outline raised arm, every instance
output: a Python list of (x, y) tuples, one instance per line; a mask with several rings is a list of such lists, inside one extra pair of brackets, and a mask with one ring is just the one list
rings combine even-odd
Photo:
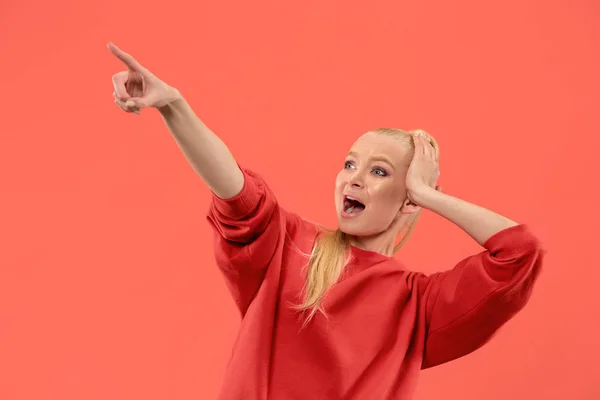
[[(487, 209), (446, 194), (434, 189), (437, 178), (429, 180), (430, 175), (421, 171), (436, 171), (437, 162), (425, 137), (419, 135), (415, 139), (415, 154), (412, 175), (407, 177), (407, 187), (410, 199), (421, 207), (437, 213), (458, 226), (484, 247), (484, 251), (460, 262), (451, 270), (422, 278), (419, 289), (423, 296), (423, 310), (427, 328), (423, 368), (428, 368), (464, 356), (485, 344), (497, 330), (525, 306), (532, 292), (533, 286), (540, 272), (544, 251), (539, 241), (528, 228)], [(426, 182), (435, 182), (431, 186)]]
[(215, 195), (222, 199), (231, 199), (241, 192), (244, 182), (244, 176), (233, 156), (222, 140), (216, 135), (199, 119), (186, 101), (180, 95), (176, 100), (159, 109), (165, 123), (182, 151), (193, 168), (201, 177)]
[(423, 311), (427, 326), (423, 368), (427, 368), (459, 358), (472, 352), (484, 345), (503, 325), (511, 319), (527, 304), (542, 266), (544, 251), (539, 242), (526, 225), (517, 225), (499, 232), (486, 241), (484, 251), (461, 261), (453, 269), (424, 278), (421, 285)]
[(483, 346), (499, 329), (525, 306), (530, 297), (541, 268), (544, 251), (540, 243), (527, 226), (518, 224), (493, 212), (448, 195), (433, 191), (427, 196), (420, 197), (421, 204), (455, 223), (484, 247), (485, 251), (461, 261), (451, 270), (430, 276), (425, 286), (423, 303), (427, 327), (423, 368), (431, 367), (463, 356)]
[(269, 262), (282, 244), (286, 226), (286, 218), (280, 209), (274, 196), (260, 176), (240, 168), (228, 148), (196, 115), (179, 91), (159, 79), (131, 56), (109, 43), (108, 48), (128, 69), (114, 75), (113, 80), (115, 103), (124, 111), (138, 114), (145, 108), (156, 108), (160, 113), (167, 127), (192, 167), (209, 187), (214, 195), (209, 208), (208, 218), (215, 234), (214, 248), (216, 261), (226, 279), (227, 284), (243, 316), (262, 285)]
[(156, 108), (162, 116), (169, 130), (192, 167), (204, 181), (215, 195), (224, 199), (232, 198), (240, 192), (243, 186), (244, 177), (233, 156), (227, 147), (197, 116), (178, 90), (166, 84), (144, 67), (130, 55), (124, 52), (111, 43), (107, 48), (127, 67), (127, 71), (123, 71), (114, 75), (113, 80), (115, 103), (125, 111), (134, 113), (138, 113), (145, 108)]

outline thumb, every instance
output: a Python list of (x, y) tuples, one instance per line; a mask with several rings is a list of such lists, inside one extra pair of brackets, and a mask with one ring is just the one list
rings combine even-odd
[(125, 102), (126, 107), (134, 109), (140, 109), (147, 108), (149, 105), (147, 99), (138, 97), (139, 98), (131, 98)]

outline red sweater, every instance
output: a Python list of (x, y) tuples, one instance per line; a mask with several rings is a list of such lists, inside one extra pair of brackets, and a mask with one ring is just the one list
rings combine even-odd
[(263, 400), (411, 399), (421, 370), (464, 356), (485, 344), (496, 331), (526, 304), (540, 268), (543, 252), (538, 241), (523, 224), (494, 234), (484, 245), (485, 250), (461, 261), (451, 270), (429, 276), (408, 270), (395, 258), (351, 247), (353, 257), (342, 278), (332, 289), (323, 303), (329, 319), (318, 313), (303, 330), (301, 318), (289, 305), (301, 302), (308, 258), (318, 231), (316, 226), (281, 208), (263, 180), (252, 171), (244, 170), (245, 182), (242, 192), (233, 199), (223, 200), (213, 196), (208, 218), (215, 232), (215, 258), (242, 316), (241, 326), (224, 379), (220, 400)]

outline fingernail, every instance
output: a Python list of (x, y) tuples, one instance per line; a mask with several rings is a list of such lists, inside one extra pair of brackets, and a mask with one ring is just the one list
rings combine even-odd
[(133, 101), (129, 100), (130, 101), (127, 101), (125, 105), (128, 107), (135, 107), (135, 103)]

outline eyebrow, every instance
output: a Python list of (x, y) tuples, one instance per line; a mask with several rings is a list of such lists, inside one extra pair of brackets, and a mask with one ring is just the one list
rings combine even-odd
[[(375, 156), (370, 158), (372, 159), (370, 160), (377, 161), (381, 161), (387, 163), (394, 171), (396, 170), (394, 166), (389, 159), (383, 156)], [(357, 153), (351, 151), (351, 152), (348, 153), (348, 156), (353, 156), (351, 157), (359, 158), (357, 154)]]

